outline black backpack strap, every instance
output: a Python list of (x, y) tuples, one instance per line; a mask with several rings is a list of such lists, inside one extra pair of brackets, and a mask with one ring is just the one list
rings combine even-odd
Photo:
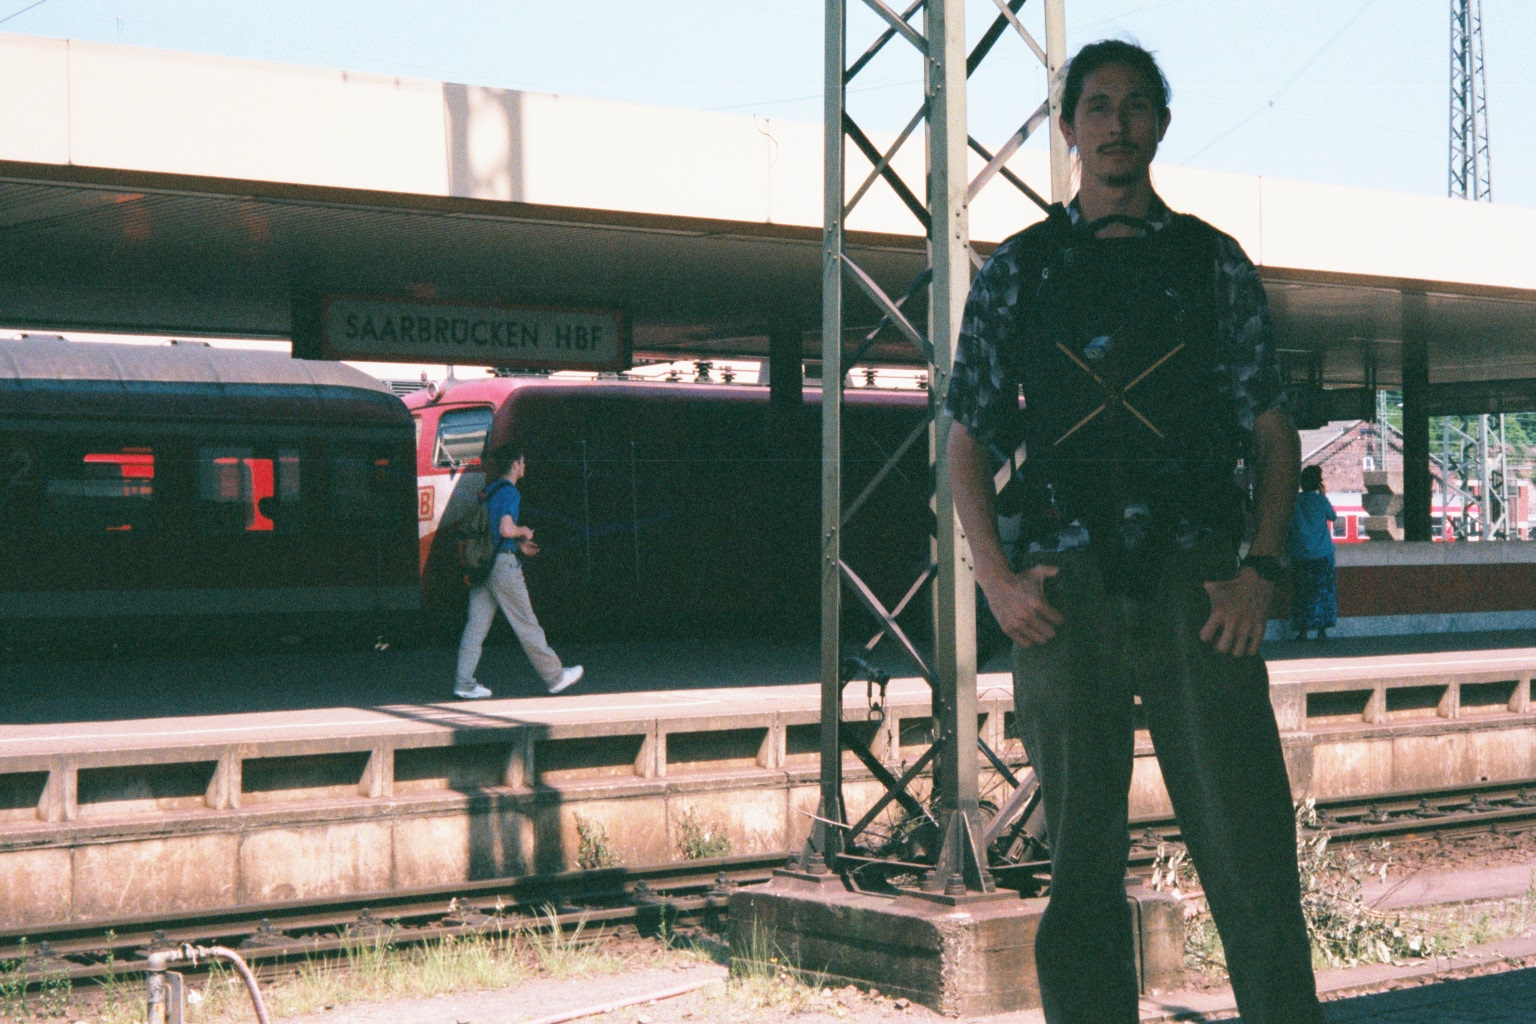
[(1215, 228), (1200, 218), (1190, 214), (1174, 213), (1172, 221), (1164, 231), (1169, 234), (1168, 243), (1177, 250), (1179, 260), (1190, 266), (1208, 266), (1212, 268), (1212, 281), (1214, 282), (1219, 233)]

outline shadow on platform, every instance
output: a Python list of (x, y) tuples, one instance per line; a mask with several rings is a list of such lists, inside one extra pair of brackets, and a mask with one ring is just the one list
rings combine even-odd
[[(0, 725), (120, 720), (348, 707), (370, 708), (451, 701), (456, 649), (448, 646), (354, 650), (314, 650), (271, 645), (265, 653), (22, 661), (0, 662)], [(587, 675), (572, 693), (595, 694), (805, 684), (818, 680), (820, 651), (816, 642), (707, 641), (554, 644), (566, 664), (584, 664)], [(1440, 634), (1271, 643), (1262, 653), (1270, 661), (1536, 647), (1536, 630), (1488, 633)], [(543, 689), (516, 643), (489, 643), (477, 677), (499, 697), (540, 697)], [(898, 678), (917, 674), (895, 645), (887, 641), (870, 660)], [(1009, 655), (1002, 649), (981, 666), (985, 672), (1008, 672)]]
[(1417, 987), (1335, 1001), (1325, 1005), (1325, 1016), (1329, 1024), (1505, 1024), (1536, 1020), (1536, 967), (1471, 978), (1446, 981)]

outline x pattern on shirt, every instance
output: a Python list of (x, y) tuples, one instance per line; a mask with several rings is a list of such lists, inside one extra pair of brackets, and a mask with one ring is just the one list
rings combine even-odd
[[(1000, 460), (1009, 458), (1005, 440), (1019, 436), (1019, 383), (1008, 368), (1003, 352), (1016, 343), (1017, 305), (1034, 282), (1024, 280), (1020, 236), (1015, 235), (998, 248), (976, 276), (964, 311), (945, 410)], [(1251, 431), (1254, 418), (1284, 404), (1284, 394), (1262, 280), (1236, 240), (1219, 231), (1213, 283), (1217, 314), (1218, 348), (1223, 360), (1213, 371), (1241, 429)], [(1152, 231), (1164, 230), (1173, 220), (1172, 211), (1156, 196), (1147, 221)], [(1082, 223), (1082, 212), (1076, 200), (1066, 210), (1074, 226)]]

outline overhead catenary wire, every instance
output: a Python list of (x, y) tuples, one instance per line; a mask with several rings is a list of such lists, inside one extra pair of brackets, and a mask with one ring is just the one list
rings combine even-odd
[(0, 19), (0, 24), (4, 24), (28, 12), (49, 2), (49, 0), (33, 0), (35, 1), (14, 12)]
[(1191, 163), (1275, 105), (1333, 46), (1377, 0), (1365, 0), (1352, 16), (1282, 85), (1279, 90), (1262, 105), (1216, 136), (1186, 159), (1184, 163)]

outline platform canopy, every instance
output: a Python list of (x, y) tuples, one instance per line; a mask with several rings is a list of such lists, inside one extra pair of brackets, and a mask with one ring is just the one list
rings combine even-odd
[[(293, 296), (305, 292), (619, 308), (631, 322), (636, 354), (766, 354), (770, 326), (803, 328), (807, 358), (819, 352), (821, 211), (820, 126), (75, 42), (0, 35), (0, 246), (0, 325), (25, 328), (288, 338)], [(1536, 211), (1160, 166), (1155, 183), (1171, 206), (1199, 214), (1235, 236), (1260, 266), (1292, 370), (1327, 386), (1398, 386), (1403, 339), (1422, 338), (1429, 348), (1431, 403), (1437, 411), (1536, 408), (1536, 262), (1527, 257)], [(900, 295), (925, 263), (921, 229), (901, 200), (878, 182), (851, 219), (850, 250), (886, 291)], [(971, 206), (971, 230), (980, 253), (1040, 217), (1034, 205), (999, 181)], [(1009, 165), (1024, 180), (1048, 192), (1045, 154), (1024, 150)], [(921, 147), (909, 144), (892, 163), (914, 190), (922, 187)], [(894, 338), (871, 358), (908, 358)], [(850, 190), (870, 168), (850, 154)]]

